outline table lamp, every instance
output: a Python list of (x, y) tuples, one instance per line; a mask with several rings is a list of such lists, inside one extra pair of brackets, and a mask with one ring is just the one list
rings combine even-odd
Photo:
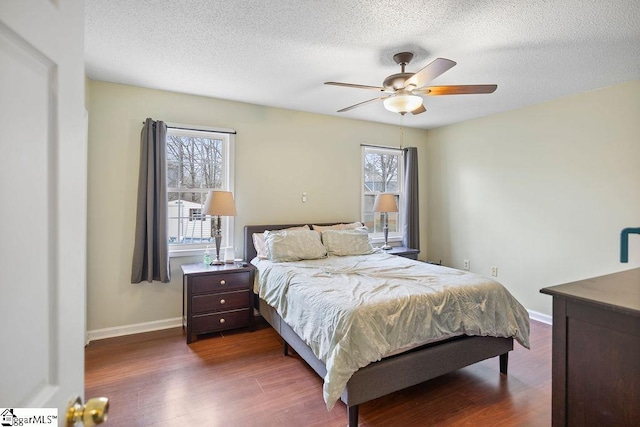
[[(237, 214), (232, 193), (228, 191), (210, 190), (207, 197), (203, 210), (203, 215), (207, 215), (212, 216), (211, 225), (211, 236), (215, 239), (216, 255), (216, 259), (209, 265), (221, 265), (225, 263), (220, 258), (221, 230), (221, 216), (234, 216)], [(214, 226), (213, 216), (217, 217), (216, 220), (216, 226)]]
[(384, 214), (384, 224), (383, 228), (384, 238), (384, 244), (381, 248), (384, 250), (388, 250), (392, 248), (388, 243), (388, 212), (398, 212), (395, 194), (389, 193), (381, 193), (376, 196), (374, 204), (373, 211), (375, 212), (379, 212)]

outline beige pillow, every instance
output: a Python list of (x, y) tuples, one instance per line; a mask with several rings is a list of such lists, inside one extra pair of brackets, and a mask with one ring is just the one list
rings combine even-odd
[[(256, 256), (260, 259), (269, 259), (268, 248), (266, 244), (265, 237), (267, 230), (263, 233), (253, 233), (252, 236), (253, 243), (256, 250)], [(305, 226), (291, 227), (283, 230), (310, 230), (309, 225), (303, 225)]]
[(358, 228), (363, 227), (363, 224), (359, 222), (355, 222), (351, 223), (343, 223), (326, 226), (314, 225), (312, 226), (314, 230), (321, 234), (325, 230), (337, 230), (354, 229)]
[(330, 230), (326, 230), (322, 232), (322, 240), (323, 244), (326, 248), (329, 255), (341, 256), (360, 255), (371, 254), (374, 250), (369, 240), (367, 229), (363, 227), (362, 229)]
[(265, 239), (268, 250), (269, 260), (276, 262), (298, 261), (302, 260), (324, 258), (327, 254), (326, 250), (321, 241), (320, 236), (317, 232), (309, 230), (280, 230), (276, 231), (265, 231)]

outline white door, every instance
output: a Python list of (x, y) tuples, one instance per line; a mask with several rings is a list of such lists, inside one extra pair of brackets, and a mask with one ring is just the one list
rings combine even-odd
[(86, 252), (86, 182), (87, 152), (84, 97), (83, 33), (84, 0), (0, 0), (0, 299), (2, 306), (0, 313), (0, 406), (7, 408), (58, 408), (60, 426), (69, 398), (84, 395), (84, 372)]

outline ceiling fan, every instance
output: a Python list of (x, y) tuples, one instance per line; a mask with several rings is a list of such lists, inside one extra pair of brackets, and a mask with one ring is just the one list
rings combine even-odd
[(386, 95), (375, 98), (338, 110), (338, 112), (344, 112), (373, 102), (382, 101), (386, 109), (403, 115), (409, 112), (415, 115), (426, 112), (421, 95), (433, 96), (465, 94), (476, 94), (493, 93), (498, 86), (494, 84), (441, 86), (424, 86), (457, 64), (453, 60), (442, 58), (437, 58), (416, 73), (405, 72), (405, 66), (410, 63), (414, 54), (410, 52), (401, 52), (393, 56), (394, 61), (401, 66), (401, 72), (388, 76), (383, 82), (382, 87), (336, 82), (325, 82), (326, 85), (331, 85), (371, 90), (388, 93)]

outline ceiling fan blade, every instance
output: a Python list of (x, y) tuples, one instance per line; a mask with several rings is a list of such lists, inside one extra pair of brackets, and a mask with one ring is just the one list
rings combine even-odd
[(422, 105), (416, 109), (412, 111), (411, 112), (412, 115), (415, 115), (420, 114), (426, 111), (426, 107), (425, 109), (424, 105)]
[(386, 95), (388, 96), (384, 96), (376, 98), (371, 99), (342, 109), (337, 111), (338, 112), (345, 112), (350, 110), (364, 105), (370, 103), (383, 100), (387, 98), (392, 95)]
[(365, 89), (379, 91), (385, 91), (384, 87), (379, 87), (366, 85), (352, 84), (348, 83), (334, 82), (325, 82), (324, 84), (344, 87), (348, 87), (361, 89)]
[(497, 89), (497, 85), (493, 84), (484, 84), (482, 85), (463, 85), (441, 86), (431, 86), (414, 90), (413, 93), (427, 95), (431, 96), (448, 95), (471, 94), (483, 94), (492, 93)]
[(406, 80), (404, 89), (419, 88), (436, 78), (457, 64), (455, 61), (443, 58), (437, 58), (408, 79)]

